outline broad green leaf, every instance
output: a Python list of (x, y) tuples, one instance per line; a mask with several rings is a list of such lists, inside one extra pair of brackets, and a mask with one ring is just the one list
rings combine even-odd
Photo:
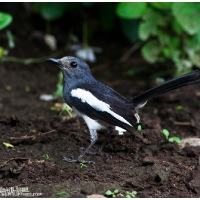
[(137, 130), (140, 131), (142, 130), (142, 126), (140, 125), (138, 125)]
[(188, 54), (188, 55), (190, 59), (191, 62), (198, 67), (200, 67), (200, 51), (195, 51), (191, 54), (192, 53)]
[(167, 45), (166, 46), (170, 44), (171, 37), (170, 37), (169, 33), (167, 33), (161, 29), (160, 28), (157, 32), (158, 38), (161, 45), (163, 46)]
[(166, 18), (158, 12), (150, 8), (148, 8), (145, 13), (143, 17), (142, 16), (143, 22), (140, 23), (139, 30), (138, 29), (139, 34), (139, 38), (142, 40), (146, 40), (151, 36), (153, 36), (158, 34), (157, 32), (158, 26), (160, 26), (162, 27), (166, 25)]
[(118, 3), (116, 10), (116, 13), (119, 17), (127, 19), (134, 19), (141, 18), (145, 12), (147, 7), (147, 3), (145, 2), (122, 2)]
[(159, 42), (157, 41), (159, 40), (152, 40), (150, 41), (143, 46), (141, 51), (143, 56), (147, 61), (151, 63), (156, 63), (154, 62), (158, 61), (158, 58), (161, 51), (161, 47)]
[(158, 9), (162, 10), (166, 10), (171, 8), (172, 2), (150, 2), (150, 5), (155, 8)]
[(70, 11), (81, 6), (81, 3), (75, 2), (76, 3), (68, 2), (45, 2), (40, 4), (42, 4), (42, 7), (38, 2), (39, 6), (37, 4), (37, 8), (42, 16), (45, 20), (55, 20), (60, 18), (63, 17), (63, 16), (66, 11)]
[(169, 131), (167, 129), (163, 129), (163, 133), (168, 140), (169, 135)]
[(10, 14), (6, 13), (0, 12), (0, 30), (2, 30), (3, 29), (11, 23), (13, 18), (12, 17)]
[(115, 194), (119, 193), (119, 191), (120, 190), (116, 189), (112, 192)]
[(198, 2), (175, 2), (174, 4), (173, 2), (172, 10), (174, 15), (179, 23), (182, 27), (188, 34), (192, 35), (196, 33), (200, 30), (200, 3)]
[(175, 136), (175, 137), (168, 138), (170, 139), (167, 141), (172, 142), (177, 142), (178, 143), (182, 140), (180, 138)]
[(51, 2), (47, 2), (49, 3), (45, 3), (42, 7), (41, 12), (42, 17), (47, 20), (55, 20), (62, 17), (64, 15), (65, 7), (65, 3), (59, 3)]
[(171, 25), (176, 34), (181, 35), (183, 33), (183, 29), (181, 25), (178, 23), (176, 19), (173, 19), (171, 23)]
[(139, 37), (140, 39), (145, 41), (146, 40), (150, 37), (152, 33), (157, 32), (155, 31), (157, 27), (155, 23), (154, 24), (149, 21), (145, 21), (147, 22), (141, 22), (139, 26), (139, 31), (138, 29)]
[(114, 193), (109, 190), (108, 189), (105, 193), (105, 195), (109, 196), (113, 194)]
[(171, 51), (171, 49), (167, 47), (164, 47), (162, 50), (163, 53), (166, 58), (170, 58), (171, 56), (173, 51)]
[(160, 14), (162, 13), (154, 10), (155, 9), (149, 8), (147, 9), (146, 10), (146, 11), (142, 18), (145, 21), (150, 21), (150, 22), (160, 26), (164, 26), (168, 24), (166, 22), (167, 18), (164, 15)]

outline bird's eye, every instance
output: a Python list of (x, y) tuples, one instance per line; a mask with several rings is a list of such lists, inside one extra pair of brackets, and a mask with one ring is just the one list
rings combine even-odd
[(77, 63), (76, 62), (72, 62), (70, 63), (71, 67), (76, 67), (77, 65)]

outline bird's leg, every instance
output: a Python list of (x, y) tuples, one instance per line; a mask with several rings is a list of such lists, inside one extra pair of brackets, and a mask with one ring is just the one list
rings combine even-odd
[(76, 159), (74, 159), (74, 157), (69, 158), (63, 157), (63, 161), (64, 160), (68, 162), (77, 162), (88, 163), (95, 164), (95, 162), (93, 161), (86, 161), (82, 159), (83, 156), (90, 151), (90, 148), (96, 143), (98, 136), (96, 130), (92, 129), (89, 129), (90, 132), (91, 142), (90, 144), (80, 156)]
[(99, 149), (97, 150), (90, 148), (91, 146), (90, 147), (86, 149), (83, 147), (81, 147), (81, 150), (84, 150), (84, 153), (89, 154), (94, 154), (92, 155), (97, 154), (102, 155), (104, 154), (108, 157), (112, 158), (112, 156), (110, 154), (103, 152), (103, 149), (107, 143), (110, 138), (112, 134), (112, 129), (110, 128), (108, 132), (104, 141), (103, 142), (103, 143)]

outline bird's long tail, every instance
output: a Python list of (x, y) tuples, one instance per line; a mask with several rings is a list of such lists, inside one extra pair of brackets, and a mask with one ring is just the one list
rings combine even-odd
[(192, 72), (181, 76), (168, 81), (164, 83), (154, 87), (139, 95), (132, 98), (131, 100), (136, 108), (138, 107), (139, 108), (143, 106), (148, 100), (153, 98), (161, 94), (178, 88), (200, 81), (200, 71), (198, 70)]

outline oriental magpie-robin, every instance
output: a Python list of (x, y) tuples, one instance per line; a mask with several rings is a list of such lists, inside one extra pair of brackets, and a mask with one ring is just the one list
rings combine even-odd
[[(108, 136), (111, 136), (111, 125), (120, 127), (132, 133), (138, 138), (143, 139), (142, 135), (136, 131), (137, 124), (140, 124), (140, 118), (137, 111), (146, 104), (148, 100), (168, 91), (200, 81), (200, 71), (197, 70), (182, 76), (175, 78), (155, 87), (152, 88), (143, 93), (128, 100), (115, 91), (111, 88), (99, 82), (93, 77), (87, 64), (82, 60), (71, 56), (67, 56), (60, 59), (49, 58), (47, 60), (59, 66), (62, 71), (64, 78), (63, 97), (66, 102), (79, 116), (83, 118), (87, 125), (90, 133), (91, 143), (81, 155), (77, 159), (71, 158), (65, 158), (63, 159), (69, 162), (93, 162), (91, 161), (86, 161), (82, 159), (85, 153), (91, 153), (91, 148), (98, 138), (97, 134), (97, 130), (106, 129), (108, 130)], [(109, 137), (107, 137), (99, 151), (100, 154)]]

